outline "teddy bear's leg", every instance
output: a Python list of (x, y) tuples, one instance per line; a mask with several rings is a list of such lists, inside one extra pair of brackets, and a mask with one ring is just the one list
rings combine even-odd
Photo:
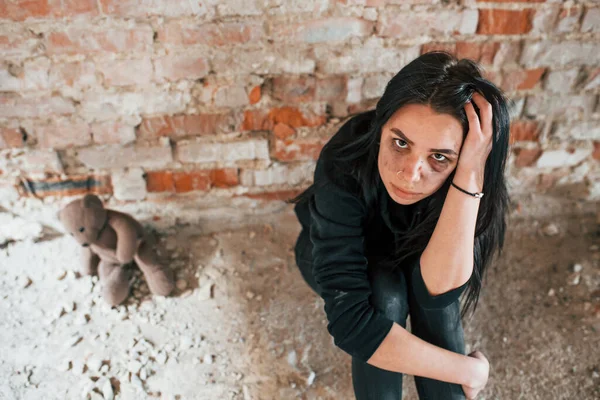
[(129, 293), (129, 280), (131, 276), (131, 272), (120, 265), (111, 263), (105, 261), (101, 261), (98, 268), (99, 278), (102, 285), (102, 293), (105, 300), (112, 306), (118, 305), (126, 299)]
[(100, 260), (98, 256), (91, 251), (89, 247), (82, 247), (80, 255), (81, 263), (81, 272), (84, 276), (87, 275), (94, 275), (97, 271), (98, 264)]
[(174, 280), (172, 270), (160, 264), (157, 260), (150, 243), (144, 240), (140, 245), (137, 253), (134, 258), (138, 266), (143, 272), (150, 290), (154, 294), (164, 296), (170, 294), (174, 287)]

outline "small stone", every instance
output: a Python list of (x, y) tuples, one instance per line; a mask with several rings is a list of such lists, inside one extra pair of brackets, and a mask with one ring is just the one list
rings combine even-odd
[(580, 279), (581, 277), (579, 273), (574, 273), (570, 275), (567, 282), (570, 285), (575, 286), (579, 284), (580, 283)]
[(250, 231), (249, 234), (249, 238), (252, 239), (256, 236), (256, 232), (254, 231)]
[(553, 223), (549, 223), (542, 227), (542, 231), (545, 235), (550, 236), (554, 236), (558, 234), (559, 233), (559, 229), (557, 225)]
[(308, 378), (307, 379), (307, 385), (310, 386), (313, 384), (316, 377), (316, 373), (313, 371), (311, 371)]
[(68, 361), (61, 362), (58, 367), (57, 369), (62, 372), (65, 372), (69, 370), (69, 368), (70, 370), (72, 365), (70, 360), (66, 360)]
[(595, 370), (593, 370), (592, 373), (592, 377), (593, 379), (597, 379), (600, 378), (600, 374)]
[(548, 292), (548, 294), (547, 295), (551, 297), (555, 295), (555, 291), (552, 287)]
[(213, 355), (209, 354), (205, 354), (203, 358), (203, 363), (209, 365), (213, 364)]
[(106, 379), (101, 388), (103, 394), (104, 400), (113, 400), (114, 398), (114, 392), (111, 383), (109, 379)]
[(63, 280), (67, 275), (67, 271), (65, 270), (60, 270), (57, 274), (57, 280)]
[(183, 350), (189, 349), (191, 347), (193, 342), (191, 337), (187, 336), (182, 336), (180, 339), (180, 349)]
[(143, 364), (136, 360), (130, 360), (127, 365), (127, 369), (133, 374), (137, 374), (140, 370)]
[(66, 346), (68, 347), (72, 347), (79, 343), (83, 338), (77, 333), (73, 335), (66, 341)]
[(19, 279), (19, 286), (22, 288), (27, 288), (32, 284), (32, 280), (27, 276), (20, 276)]
[(85, 367), (85, 364), (81, 361), (73, 361), (72, 364), (72, 372), (76, 374), (77, 375), (82, 375)]
[(576, 272), (577, 273), (582, 271), (583, 270), (583, 266), (581, 264), (577, 263), (573, 265), (573, 272)]
[(84, 325), (88, 323), (88, 316), (83, 314), (79, 314), (73, 321), (75, 325), (79, 325), (80, 326)]
[(165, 352), (159, 351), (156, 357), (156, 362), (158, 362), (160, 364), (165, 364), (167, 360), (167, 355)]
[(87, 362), (86, 364), (90, 370), (95, 372), (99, 371), (102, 365), (102, 360), (95, 356), (92, 356)]
[(88, 399), (87, 398), (92, 396), (93, 390), (95, 386), (95, 382), (88, 379), (86, 379), (82, 386), (82, 395), (84, 399)]
[(295, 350), (288, 352), (287, 360), (288, 364), (293, 367), (296, 367), (297, 363), (297, 355)]
[(130, 381), (132, 384), (143, 391), (145, 391), (144, 388), (143, 383), (137, 375), (133, 374), (131, 374)]
[(186, 289), (188, 284), (187, 285), (187, 281), (183, 279), (180, 279), (176, 281), (176, 286), (178, 290), (182, 291)]
[(214, 284), (211, 280), (199, 288), (197, 296), (198, 296), (199, 300), (203, 301), (211, 299), (213, 296), (213, 290)]
[(100, 371), (102, 373), (106, 374), (109, 370), (110, 368), (108, 364), (105, 364), (101, 366)]
[(255, 296), (255, 294), (251, 291), (247, 291), (246, 293), (246, 297), (249, 299), (253, 299)]
[(147, 379), (148, 375), (147, 369), (145, 368), (141, 368), (140, 373), (140, 379), (143, 381)]
[(595, 244), (594, 244), (589, 247), (590, 252), (591, 251), (595, 251), (594, 252), (599, 250), (600, 248), (600, 246), (599, 246)]

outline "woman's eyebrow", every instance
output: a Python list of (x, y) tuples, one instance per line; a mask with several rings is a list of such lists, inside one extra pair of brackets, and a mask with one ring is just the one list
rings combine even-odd
[[(396, 128), (391, 128), (391, 132), (409, 144), (412, 145), (414, 144), (400, 129)], [(431, 149), (428, 151), (438, 153), (451, 155), (456, 156), (458, 155), (454, 150), (450, 149)]]

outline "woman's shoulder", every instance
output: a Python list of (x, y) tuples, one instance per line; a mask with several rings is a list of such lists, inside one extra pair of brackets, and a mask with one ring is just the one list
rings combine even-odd
[(361, 136), (367, 134), (369, 130), (371, 122), (374, 116), (374, 111), (368, 111), (352, 117), (345, 122), (331, 138), (318, 157), (315, 172), (315, 182), (331, 183), (337, 186), (341, 189), (357, 194), (361, 192), (361, 185), (356, 174), (355, 168), (356, 160), (351, 161), (341, 155), (340, 149), (345, 145), (350, 144)]

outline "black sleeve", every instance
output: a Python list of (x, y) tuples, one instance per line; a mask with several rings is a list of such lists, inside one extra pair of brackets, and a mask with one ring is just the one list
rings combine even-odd
[(325, 184), (318, 187), (310, 201), (309, 206), (311, 217), (310, 238), (313, 244), (313, 274), (322, 291), (321, 295), (325, 302), (325, 310), (328, 320), (328, 330), (337, 346), (349, 354), (365, 362), (372, 356), (391, 329), (393, 322), (373, 308), (369, 301), (371, 288), (367, 273), (367, 262), (365, 251), (364, 225), (367, 211), (363, 200), (324, 178), (323, 165), (319, 161), (314, 177), (324, 180)]

